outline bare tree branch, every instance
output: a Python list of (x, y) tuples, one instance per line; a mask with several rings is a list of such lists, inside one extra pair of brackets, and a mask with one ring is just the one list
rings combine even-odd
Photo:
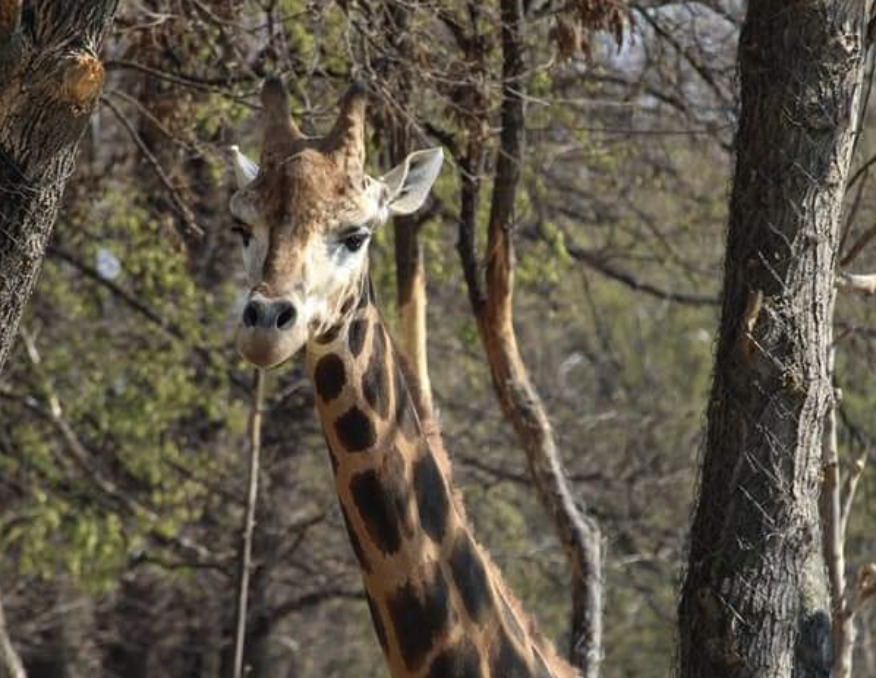
[[(854, 647), (855, 630), (849, 614), (846, 592), (845, 564), (845, 547), (842, 524), (841, 486), (839, 480), (839, 465), (837, 431), (837, 411), (839, 395), (838, 389), (834, 389), (834, 402), (830, 404), (827, 412), (822, 445), (822, 488), (819, 506), (822, 524), (822, 543), (830, 587), (832, 628), (834, 659), (834, 673), (837, 678), (849, 678), (851, 674), (852, 651)], [(833, 373), (835, 348), (831, 348), (829, 371)]]
[[(579, 511), (569, 486), (551, 426), (539, 396), (530, 381), (517, 344), (513, 323), (514, 250), (512, 237), (516, 197), (523, 151), (524, 114), (521, 77), (525, 71), (523, 37), (523, 9), (520, 0), (503, 0), (500, 5), (503, 64), (502, 128), (488, 226), (486, 260), (485, 287), (480, 282), (476, 253), (474, 248), (477, 198), (477, 165), (466, 167), (469, 174), (463, 176), (463, 196), (458, 247), (479, 332), (489, 364), (494, 388), (505, 416), (511, 422), (526, 453), (529, 470), (541, 503), (551, 518), (570, 563), (573, 593), (571, 661), (589, 678), (598, 676), (602, 653), (602, 538), (596, 522)], [(480, 139), (471, 134), (468, 162), (480, 162)]]
[(837, 278), (837, 286), (841, 288), (866, 294), (872, 294), (876, 293), (876, 274), (862, 274), (840, 273)]
[(623, 284), (633, 290), (643, 292), (654, 297), (683, 304), (697, 306), (714, 306), (719, 303), (719, 299), (713, 296), (667, 290), (646, 282), (641, 281), (630, 274), (614, 267), (606, 262), (596, 253), (583, 248), (572, 240), (569, 234), (565, 233), (564, 242), (567, 253), (574, 259), (605, 276)]
[(100, 101), (109, 108), (126, 130), (140, 151), (153, 169), (156, 175), (167, 190), (173, 204), (186, 228), (187, 234), (193, 234), (199, 237), (204, 237), (204, 230), (198, 225), (194, 214), (160, 164), (141, 137), (137, 131), (124, 114), (112, 100), (103, 96)]
[(9, 678), (27, 678), (23, 663), (13, 644), (9, 634), (2, 599), (2, 592), (0, 592), (0, 666), (9, 676)]
[(257, 369), (256, 371), (249, 431), (249, 458), (246, 507), (244, 521), (241, 533), (241, 545), (239, 561), (239, 570), (233, 674), (233, 678), (242, 678), (243, 674), (244, 642), (246, 635), (249, 584), (252, 567), (252, 546), (255, 523), (255, 514), (258, 495), (261, 443), (262, 412), (264, 404), (265, 378), (265, 370)]

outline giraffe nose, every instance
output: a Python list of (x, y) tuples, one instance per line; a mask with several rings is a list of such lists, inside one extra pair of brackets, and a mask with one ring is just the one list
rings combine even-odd
[(244, 326), (248, 328), (263, 328), (283, 330), (288, 330), (294, 325), (297, 313), (292, 302), (286, 299), (275, 299), (253, 298), (246, 305), (243, 311), (242, 320)]

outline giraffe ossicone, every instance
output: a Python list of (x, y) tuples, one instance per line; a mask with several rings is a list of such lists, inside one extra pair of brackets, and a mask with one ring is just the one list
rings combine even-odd
[(422, 207), (444, 161), (441, 148), (414, 152), (388, 174), (376, 179), (365, 173), (365, 88), (354, 85), (341, 101), (338, 119), (327, 136), (304, 137), (290, 116), (288, 94), (279, 79), (271, 78), (263, 85), (264, 131), (259, 165), (232, 148), (238, 190), (229, 205), (238, 223), (250, 293), (236, 334), (237, 349), (246, 360), (262, 368), (276, 367), (304, 348), (334, 475), (343, 519), (360, 568), (377, 637), (393, 678), (574, 678), (578, 673), (559, 656), (522, 611), (484, 549), (476, 542), (453, 484), (449, 461), (430, 411), (421, 403), (415, 378), (408, 371), (376, 307), (368, 271), (367, 249), (373, 231), (394, 214), (409, 214)]

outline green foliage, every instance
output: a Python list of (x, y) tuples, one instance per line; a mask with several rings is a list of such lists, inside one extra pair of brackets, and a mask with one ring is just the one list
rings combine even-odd
[[(32, 379), (44, 385), (34, 390), (41, 411), (49, 412), (52, 397), (61, 405), (63, 418), (87, 448), (100, 455), (86, 468), (78, 468), (84, 461), (56, 436), (56, 428), (44, 420), (29, 421), (11, 431), (13, 448), (27, 451), (26, 464), (11, 461), (34, 480), (26, 520), (2, 536), (2, 545), (19, 553), (22, 572), (47, 576), (66, 571), (85, 587), (101, 589), (111, 585), (133, 548), (152, 532), (169, 538), (200, 515), (205, 486), (169, 471), (175, 467), (205, 468), (210, 450), (192, 448), (182, 434), (193, 416), (217, 424), (230, 417), (232, 431), (242, 432), (240, 406), (227, 403), (227, 373), (213, 365), (204, 365), (193, 348), (206, 342), (209, 329), (219, 322), (229, 301), (226, 290), (210, 294), (196, 288), (182, 251), (169, 248), (166, 228), (153, 219), (137, 197), (108, 191), (101, 202), (99, 223), (87, 234), (71, 233), (84, 262), (93, 262), (100, 250), (110, 250), (122, 266), (114, 282), (179, 333), (177, 337), (116, 298), (110, 290), (93, 282), (83, 284), (74, 269), (65, 263), (49, 259), (42, 276), (38, 303), (25, 324), (35, 330), (41, 361), (28, 369)], [(127, 479), (126, 484), (105, 492), (107, 484), (92, 484), (110, 468)], [(69, 486), (61, 493), (45, 491), (47, 478)]]
[[(49, 257), (24, 323), (40, 355), (36, 362), (20, 344), (0, 383), (0, 575), (28, 590), (28, 582), (64, 581), (89, 595), (102, 625), (122, 616), (117, 632), (165, 676), (219, 664), (228, 640), (246, 459), (250, 372), (232, 350), (233, 307), (241, 289), (239, 254), (229, 232), (226, 144), (234, 139), (254, 156), (259, 147), (256, 84), (262, 73), (282, 73), (291, 85), (292, 108), (306, 133), (322, 132), (333, 120), (335, 100), (352, 76), (377, 80), (371, 129), (396, 109), (395, 88), (409, 76), (412, 103), (401, 117), (416, 147), (450, 138), (445, 166), (433, 190), (437, 213), (420, 231), (427, 273), (431, 377), (443, 431), (475, 530), (521, 601), (563, 652), (569, 627), (569, 566), (530, 482), (524, 453), (496, 400), (456, 252), (460, 191), (459, 157), (480, 134), (486, 151), (476, 218), (478, 254), (484, 256), (499, 132), (501, 35), (496, 4), (442, 3), (399, 3), (409, 14), (407, 43), (384, 31), (387, 5), (279, 0), (271, 12), (249, 3), (164, 3), (151, 10), (128, 6), (114, 48), (132, 51), (131, 59), (179, 80), (129, 72), (110, 83), (140, 100), (175, 137), (155, 133), (134, 105), (125, 112), (207, 232), (202, 240), (176, 231), (177, 216), (164, 184), (112, 116), (97, 118), (56, 232), (57, 244), (80, 264)], [(709, 383), (718, 305), (688, 305), (666, 299), (672, 292), (718, 295), (730, 162), (721, 142), (727, 104), (708, 105), (709, 92), (685, 73), (644, 30), (635, 33), (656, 63), (557, 61), (549, 34), (555, 17), (537, 12), (527, 19), (526, 146), (514, 219), (515, 270), (514, 325), (529, 375), (545, 405), (577, 499), (598, 519), (606, 539), (605, 678), (659, 678), (671, 670), (676, 593)], [(344, 592), (278, 620), (260, 647), (273, 663), (263, 676), (386, 676), (383, 661), (360, 590), (360, 575), (346, 536), (310, 391), (297, 360), (270, 375), (263, 433), (263, 469), (256, 532), (255, 611), (259, 615), (321, 591)], [(841, 434), (842, 470), (871, 440), (874, 307), (871, 301), (840, 298), (836, 317), (854, 329), (838, 343), (837, 372), (851, 429)], [(371, 271), (385, 317), (397, 321), (393, 224), (386, 225), (371, 244)], [(875, 490), (871, 473), (864, 479), (850, 529), (850, 565), (867, 559), (874, 516), (865, 500)], [(130, 639), (125, 595), (136, 603), (153, 635)], [(107, 251), (120, 262), (120, 273), (110, 281), (95, 280), (96, 258)], [(369, 140), (369, 163), (375, 176), (390, 168), (377, 166), (389, 132), (383, 128)], [(450, 18), (465, 32), (478, 30), (477, 53), (465, 53), (452, 33)], [(609, 277), (574, 252), (580, 249), (623, 276)], [(34, 603), (24, 593), (13, 618), (26, 622)], [(19, 632), (41, 653), (43, 628)], [(876, 202), (862, 194), (862, 223), (873, 218)], [(734, 70), (702, 60), (718, 80)], [(862, 158), (873, 154), (872, 141), (861, 138)], [(866, 253), (859, 263), (864, 271), (875, 262)], [(86, 452), (75, 452), (70, 430)], [(473, 121), (464, 107), (478, 105)]]

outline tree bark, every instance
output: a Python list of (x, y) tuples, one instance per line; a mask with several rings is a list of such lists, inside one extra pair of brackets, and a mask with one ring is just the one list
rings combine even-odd
[(829, 365), (839, 222), (849, 166), (863, 70), (864, 3), (829, 0), (765, 0), (750, 3), (740, 40), (741, 113), (726, 255), (722, 314), (698, 503), (692, 528), (688, 566), (679, 609), (679, 665), (682, 678), (762, 676), (827, 677), (831, 671), (831, 636), (828, 590), (821, 547), (818, 508), (823, 422), (833, 397)]
[(118, 0), (70, 1), (32, 0), (23, 14), (21, 0), (0, 0), (0, 371), (14, 339), (23, 310), (36, 281), (66, 183), (72, 172), (79, 141), (102, 88), (104, 72), (97, 53), (116, 10)]
[[(427, 306), (426, 273), (420, 231), (422, 224), (419, 217), (412, 215), (394, 217), (395, 258), (397, 279), (397, 300), (401, 325), (401, 348), (418, 383), (420, 401), (425, 412), (432, 412), (432, 396), (428, 365), (426, 312)], [(398, 62), (392, 73), (394, 81), (392, 107), (387, 106), (386, 112), (390, 167), (397, 166), (411, 152), (410, 123), (407, 117), (413, 87), (410, 67), (411, 59), (409, 9), (401, 4), (391, 4), (386, 7), (383, 30)]]
[(598, 677), (603, 652), (602, 632), (603, 580), (602, 576), (603, 542), (597, 523), (579, 510), (566, 479), (562, 461), (546, 411), (529, 377), (517, 344), (513, 323), (514, 254), (513, 237), (514, 208), (523, 155), (525, 119), (523, 103), (525, 68), (523, 34), (523, 8), (521, 0), (501, 0), (503, 72), (502, 127), (488, 226), (485, 286), (480, 285), (474, 248), (478, 184), (475, 173), (480, 164), (480, 153), (476, 141), (465, 164), (470, 175), (464, 177), (459, 249), (481, 340), (489, 363), (493, 385), (503, 412), (514, 428), (526, 454), (529, 471), (541, 503), (554, 525), (570, 564), (572, 584), (571, 645), (570, 659), (586, 678)]
[(409, 362), (418, 383), (419, 395), (424, 411), (432, 413), (432, 402), (431, 383), (428, 370), (426, 311), (427, 307), (426, 276), (422, 245), (419, 232), (420, 226), (415, 217), (395, 217), (394, 224), (398, 306), (401, 323), (401, 337), (402, 349)]

